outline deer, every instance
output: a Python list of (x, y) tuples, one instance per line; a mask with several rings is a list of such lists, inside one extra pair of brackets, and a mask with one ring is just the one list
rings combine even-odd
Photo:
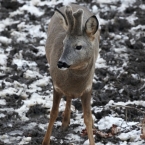
[(50, 145), (50, 138), (52, 131), (54, 123), (58, 115), (59, 109), (59, 105), (62, 97), (65, 96), (66, 98), (66, 104), (62, 121), (62, 126), (59, 128), (63, 131), (65, 131), (69, 125), (70, 122), (71, 104), (72, 99), (77, 98), (81, 99), (84, 121), (86, 127), (89, 141), (90, 145), (96, 145), (93, 136), (93, 129), (92, 131), (93, 123), (93, 119), (91, 109), (91, 101), (92, 83), (94, 75), (95, 67), (95, 63), (97, 59), (99, 51), (99, 39), (100, 35), (99, 30), (99, 23), (97, 17), (85, 7), (74, 4), (69, 4), (71, 5), (64, 6), (58, 9), (55, 9), (55, 11), (48, 26), (47, 38), (45, 47), (47, 62), (48, 60), (50, 75), (52, 79), (53, 91), (53, 101), (52, 108), (50, 114), (49, 124), (43, 140), (42, 145)]

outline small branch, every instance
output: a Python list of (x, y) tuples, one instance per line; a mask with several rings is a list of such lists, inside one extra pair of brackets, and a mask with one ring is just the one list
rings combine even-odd
[(137, 108), (129, 106), (117, 105), (111, 105), (113, 106), (109, 106), (114, 108), (121, 107), (122, 107), (130, 109), (134, 109), (144, 114), (145, 114), (145, 112)]

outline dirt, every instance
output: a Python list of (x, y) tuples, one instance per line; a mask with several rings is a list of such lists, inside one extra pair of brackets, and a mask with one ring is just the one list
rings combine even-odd
[[(135, 38), (137, 37), (129, 31), (133, 26), (128, 21), (126, 17), (131, 15), (134, 11), (137, 18), (135, 22), (135, 27), (141, 24), (144, 25), (145, 23), (145, 11), (139, 8), (138, 6), (141, 2), (145, 5), (145, 1), (138, 1), (134, 3), (137, 7), (130, 7), (126, 8), (124, 12), (118, 12), (111, 10), (106, 13), (100, 12), (99, 16), (103, 19), (108, 21), (105, 25), (101, 26), (100, 56), (107, 62), (107, 66), (111, 68), (116, 66), (119, 68), (124, 64), (125, 56), (119, 55), (116, 58), (116, 53), (112, 48), (126, 47), (128, 56), (128, 61), (127, 65), (123, 66), (123, 71), (126, 73), (120, 73), (120, 70), (115, 71), (107, 68), (96, 68), (95, 75), (97, 76), (96, 81), (93, 85), (93, 89), (92, 96), (93, 100), (92, 104), (92, 108), (95, 106), (105, 106), (112, 99), (115, 103), (120, 101), (124, 102), (136, 100), (141, 100), (145, 101), (145, 87), (143, 79), (145, 75), (145, 35), (142, 33), (139, 38)], [(34, 122), (38, 124), (40, 123), (44, 124), (50, 121), (45, 116), (50, 113), (48, 110), (40, 105), (33, 105), (26, 114), (30, 121), (21, 121), (18, 113), (10, 111), (0, 111), (7, 116), (0, 119), (0, 135), (5, 134), (5, 133), (9, 134), (15, 130), (22, 130), (13, 136), (19, 135), (32, 138), (28, 145), (40, 145), (44, 136), (45, 131), (36, 126), (32, 129), (24, 128), (29, 123)], [(44, 75), (47, 71), (49, 76), (47, 61), (45, 56), (35, 56), (39, 52), (33, 46), (38, 46), (42, 38), (34, 38), (32, 42), (32, 38), (26, 43), (18, 43), (13, 39), (10, 45), (13, 49), (10, 52), (8, 56), (8, 62), (7, 66), (11, 68), (11, 71), (7, 71), (5, 75), (1, 76), (0, 75), (0, 79), (5, 80), (12, 83), (15, 80), (26, 85), (27, 86), (36, 80), (38, 78), (28, 80), (23, 77), (25, 72), (30, 66), (24, 65), (22, 70), (18, 70), (16, 65), (12, 64), (12, 60), (14, 55), (20, 51), (26, 49), (22, 53), (24, 59), (26, 60), (35, 61), (41, 71), (38, 73)], [(120, 109), (114, 108), (106, 110), (104, 109), (100, 112), (96, 113), (93, 109), (92, 112), (97, 119), (96, 123), (103, 117), (113, 113), (117, 113), (119, 117), (120, 117), (129, 121), (135, 121), (140, 122), (141, 117), (143, 117), (143, 113), (139, 112), (135, 109), (127, 109), (128, 117), (125, 116), (126, 109)], [(45, 14), (38, 18), (31, 14), (26, 12), (27, 18), (24, 19), (25, 23), (40, 24), (43, 31), (46, 32), (47, 28), (44, 19), (48, 19), (52, 16), (54, 9), (46, 6), (40, 7), (45, 10)], [(75, 134), (77, 133), (72, 130), (80, 124), (76, 124), (74, 125), (70, 125), (67, 131), (63, 133), (58, 130), (60, 126), (54, 127), (52, 135), (58, 140), (52, 140), (51, 143), (53, 145), (69, 145), (72, 143), (67, 141), (64, 137), (69, 133)], [(10, 16), (8, 15), (26, 3), (20, 3), (17, 1), (12, 1), (7, 0), (1, 1), (0, 16), (0, 20), (5, 19)], [(3, 107), (17, 109), (23, 105), (24, 98), (16, 95), (9, 96), (8, 94), (5, 98), (6, 102), (6, 106), (0, 105), (1, 110)], [(5, 36), (11, 38), (10, 34), (13, 29), (17, 31), (17, 24), (13, 24), (9, 26), (8, 25), (6, 30), (0, 32), (0, 36)], [(95, 137), (96, 142), (101, 142), (105, 145), (109, 141), (116, 144), (120, 141), (118, 137), (106, 138), (107, 139)], [(82, 110), (81, 103), (79, 99), (75, 99), (72, 103), (79, 112), (83, 111)], [(119, 32), (129, 37), (127, 40), (115, 40), (115, 35), (119, 34)], [(22, 21), (24, 15), (20, 14), (16, 16), (13, 19)], [(112, 84), (115, 89), (104, 89), (104, 86), (108, 84)], [(52, 84), (50, 84), (42, 88), (42, 91), (47, 91), (45, 90), (51, 89)], [(81, 145), (88, 137), (81, 138), (80, 142), (72, 142)], [(145, 109), (141, 106), (138, 106), (130, 104), (130, 106), (143, 110)], [(60, 111), (57, 121), (62, 121), (61, 112)], [(7, 86), (3, 81), (1, 90)], [(8, 144), (0, 141), (0, 145), (10, 145)], [(90, 8), (94, 5), (96, 5), (95, 3), (90, 3)], [(3, 49), (9, 46), (2, 44)], [(133, 78), (132, 74), (136, 74), (137, 78)], [(115, 19), (115, 23), (108, 20)], [(11, 145), (15, 145), (19, 143), (17, 141)], [(136, 42), (133, 44), (131, 43), (132, 39)], [(81, 136), (81, 131), (76, 134)], [(120, 2), (114, 5), (120, 6)], [(133, 127), (139, 130), (139, 127), (135, 126)], [(106, 4), (107, 7), (110, 7), (110, 4)], [(114, 33), (114, 37), (109, 34)], [(59, 143), (62, 139), (64, 143)], [(120, 91), (123, 87), (123, 90), (120, 94)], [(98, 3), (97, 6), (101, 9)], [(29, 40), (29, 35), (27, 37)], [(72, 114), (71, 118), (72, 116), (76, 114)], [(56, 6), (60, 7), (61, 5)], [(145, 34), (145, 28), (144, 31)]]

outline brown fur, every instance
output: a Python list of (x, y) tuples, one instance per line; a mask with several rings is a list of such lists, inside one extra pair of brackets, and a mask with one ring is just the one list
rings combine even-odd
[[(67, 98), (66, 108), (64, 112), (64, 117), (62, 123), (62, 130), (64, 130), (68, 127), (70, 119), (70, 111), (71, 99), (78, 97), (80, 97), (82, 104), (84, 116), (84, 122), (85, 122), (88, 134), (89, 142), (90, 140), (90, 145), (95, 145), (93, 136), (92, 125), (93, 127), (92, 121), (93, 123), (92, 116), (90, 106), (91, 94), (92, 86), (92, 82), (94, 74), (95, 67), (95, 63), (98, 55), (99, 43), (98, 38), (99, 40), (99, 34), (98, 30), (94, 35), (88, 34), (91, 32), (85, 32), (89, 42), (90, 43), (92, 44), (92, 48), (93, 52), (89, 60), (76, 64), (73, 65), (68, 69), (64, 71), (60, 70), (57, 66), (57, 64), (63, 52), (63, 42), (65, 38), (68, 34), (66, 31), (66, 25), (70, 30), (73, 26), (68, 26), (64, 23), (61, 26), (59, 22), (58, 24), (60, 18), (55, 15), (57, 14), (54, 14), (49, 25), (48, 30), (48, 36), (46, 44), (46, 55), (48, 62), (50, 65), (50, 74), (52, 78), (53, 82), (53, 86), (54, 90), (53, 95), (54, 99), (53, 101), (53, 105), (50, 117), (49, 124), (48, 128), (43, 141), (42, 145), (49, 145), (50, 141), (51, 132), (52, 132), (53, 125), (57, 117), (60, 100), (63, 95)], [(68, 25), (72, 22), (73, 24), (78, 25), (82, 22), (82, 28), (78, 27), (82, 30), (78, 30), (82, 33), (85, 33), (81, 31), (86, 27), (85, 26), (85, 24), (88, 19), (88, 18), (92, 16), (92, 13), (87, 10), (86, 8), (78, 6), (79, 5), (71, 5), (74, 16), (70, 14), (71, 12), (66, 9), (66, 12), (64, 7), (59, 10), (65, 15), (65, 13), (70, 16), (70, 20), (68, 20)], [(74, 23), (74, 19), (79, 19), (76, 23), (75, 21)], [(82, 17), (82, 10), (84, 11), (84, 15)], [(77, 27), (73, 30), (77, 31)], [(83, 21), (80, 20), (81, 16)], [(78, 13), (77, 15), (77, 11), (78, 9)], [(76, 18), (72, 19), (72, 17)]]

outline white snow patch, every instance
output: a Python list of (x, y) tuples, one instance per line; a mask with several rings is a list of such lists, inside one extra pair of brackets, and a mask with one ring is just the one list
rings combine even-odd
[(35, 71), (29, 70), (28, 70), (23, 74), (24, 78), (29, 79), (38, 78), (36, 77), (40, 78), (43, 78), (43, 76), (39, 73)]
[(0, 116), (0, 118), (2, 118), (6, 116), (5, 114), (1, 113)]
[(14, 24), (16, 24), (20, 22), (18, 21), (14, 21), (13, 19), (7, 18), (1, 21), (0, 22), (0, 32), (4, 30), (6, 27), (7, 26)]
[(25, 11), (29, 12), (29, 14), (30, 12), (32, 16), (33, 15), (38, 16), (38, 17), (43, 15), (45, 13), (41, 11), (36, 7), (32, 5), (25, 5), (20, 8), (19, 9), (19, 10), (24, 12)]
[(137, 74), (131, 74), (132, 77), (137, 80), (139, 79), (139, 75)]
[(0, 65), (5, 66), (6, 66), (7, 62), (7, 56), (4, 54), (0, 54)]
[(43, 46), (39, 46), (35, 48), (38, 50), (37, 56), (44, 56), (46, 54), (45, 51), (45, 47)]
[(107, 105), (106, 103), (106, 107), (112, 106), (116, 106), (114, 105), (119, 106), (117, 105), (125, 106), (129, 104), (135, 104), (136, 105), (145, 107), (145, 101), (139, 100), (141, 101), (130, 101), (130, 100), (126, 102), (115, 102), (112, 100), (111, 99)]
[(47, 127), (48, 127), (48, 123), (44, 124), (39, 123), (38, 127), (41, 129), (46, 131)]
[(136, 27), (132, 27), (130, 31), (135, 30), (144, 30), (145, 28), (145, 26), (143, 25), (137, 25)]
[(4, 44), (8, 44), (7, 45), (11, 43), (11, 39), (8, 38), (3, 36), (0, 36), (0, 43)]
[(135, 15), (135, 13), (133, 13), (133, 14), (129, 16), (126, 18), (130, 24), (134, 25), (135, 24), (134, 21), (138, 19)]
[(6, 100), (4, 99), (0, 99), (0, 105), (6, 105)]
[(118, 135), (118, 138), (124, 141), (130, 140), (131, 142), (135, 141), (140, 140), (140, 136), (141, 132), (140, 130), (132, 130), (132, 131), (125, 133), (120, 133), (122, 134)]
[(14, 111), (18, 113), (22, 121), (26, 121), (30, 119), (27, 117), (26, 118), (26, 114), (29, 109), (24, 103), (24, 105)]
[(69, 5), (71, 3), (76, 3), (76, 0), (63, 0), (62, 3), (63, 1), (63, 5)]
[(32, 85), (40, 87), (47, 86), (50, 82), (50, 76), (48, 77), (49, 76), (44, 76), (43, 78), (36, 81), (32, 84), (31, 83), (30, 88), (31, 86)]
[(23, 32), (28, 31), (31, 36), (34, 37), (41, 37), (42, 39), (42, 37), (46, 39), (47, 36), (46, 33), (45, 33), (41, 31), (40, 32), (41, 26), (42, 25), (26, 25), (25, 22), (20, 23), (18, 26), (17, 26), (20, 31), (25, 31)]
[(12, 37), (16, 39), (17, 43), (22, 42), (26, 42), (27, 44), (28, 40), (27, 41), (26, 37), (28, 34), (24, 32), (12, 31), (11, 34)]
[(20, 140), (21, 137), (20, 136), (14, 137), (7, 134), (2, 134), (4, 135), (0, 135), (0, 140), (4, 142), (4, 143), (8, 143), (9, 144), (14, 142)]
[(96, 68), (107, 68), (108, 66), (106, 64), (106, 60), (104, 60), (104, 59), (100, 57), (100, 56), (99, 54), (96, 62), (95, 65)]
[(80, 140), (80, 136), (73, 134), (68, 134), (65, 138), (69, 140), (70, 140), (71, 137), (71, 142), (81, 141)]
[(116, 126), (121, 126), (124, 121), (122, 118), (120, 118), (109, 116), (105, 116), (107, 117), (102, 118), (98, 123), (97, 125), (99, 129), (99, 130), (103, 130), (111, 128), (113, 124), (118, 125)]
[(115, 0), (94, 0), (94, 2), (101, 3), (113, 3), (117, 1)]
[(31, 137), (23, 137), (21, 141), (18, 145), (22, 145), (27, 144), (31, 141)]
[(16, 64), (18, 67), (18, 69), (22, 69), (22, 67), (27, 65), (31, 68), (32, 67), (36, 67), (37, 66), (36, 62), (23, 60), (19, 59), (13, 59), (13, 64)]
[[(114, 48), (115, 52), (121, 54), (124, 52), (127, 52), (127, 48), (125, 47), (121, 48)], [(121, 38), (120, 37), (120, 39), (121, 39)]]
[(98, 13), (98, 9), (96, 5), (94, 5), (93, 4), (92, 11), (94, 14)]
[(31, 4), (35, 6), (36, 6), (40, 5), (41, 1), (39, 0), (31, 0)]
[(144, 10), (145, 10), (145, 4), (141, 4), (139, 7)]
[(29, 130), (34, 128), (37, 124), (36, 122), (32, 122), (30, 123), (26, 126), (23, 127), (28, 129), (29, 129)]
[(10, 96), (14, 94), (17, 94), (17, 89), (13, 88), (14, 87), (11, 87), (3, 89), (0, 93), (1, 97), (5, 97), (9, 95)]

